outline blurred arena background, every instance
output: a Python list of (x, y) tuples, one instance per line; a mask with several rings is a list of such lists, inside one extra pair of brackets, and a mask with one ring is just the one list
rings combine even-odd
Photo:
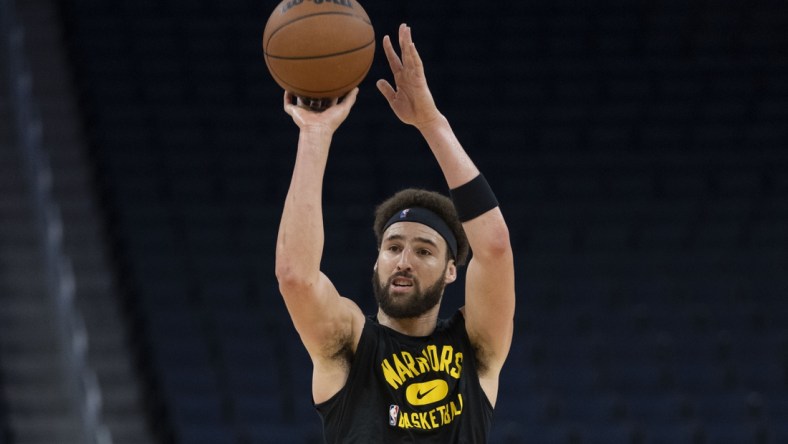
[[(497, 193), (511, 230), (517, 261), (518, 303), (514, 344), (502, 378), (491, 443), (723, 444), (788, 443), (788, 3), (768, 0), (514, 1), (363, 1), (380, 39), (404, 21), (411, 25), (437, 102)], [(235, 444), (320, 442), (320, 420), (310, 405), (310, 365), (278, 293), (272, 266), (276, 230), (295, 152), (297, 128), (282, 110), (282, 94), (266, 70), (259, 41), (275, 0), (2, 0), (0, 103), (0, 444)], [(442, 176), (416, 131), (398, 123), (373, 83), (388, 74), (380, 46), (351, 116), (335, 137), (325, 185), (326, 242), (324, 267), (342, 293), (373, 310), (369, 281), (375, 254), (371, 212), (378, 200), (407, 185), (446, 191)], [(460, 281), (447, 291), (445, 312), (458, 308)]]

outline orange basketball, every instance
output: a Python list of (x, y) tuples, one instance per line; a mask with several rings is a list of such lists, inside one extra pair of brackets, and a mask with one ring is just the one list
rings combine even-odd
[(300, 97), (320, 99), (341, 97), (358, 85), (365, 77), (371, 66), (375, 49), (374, 29), (366, 12), (355, 0), (284, 0), (277, 6), (266, 23), (262, 43), (262, 47), (266, 64), (275, 81), (284, 89)]

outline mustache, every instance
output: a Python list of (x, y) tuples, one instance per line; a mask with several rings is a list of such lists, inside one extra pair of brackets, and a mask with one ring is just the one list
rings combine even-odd
[(391, 275), (389, 279), (389, 280), (401, 277), (412, 279), (413, 278), (412, 273), (404, 271), (400, 271), (402, 272), (397, 272)]
[(393, 281), (398, 278), (404, 278), (412, 280), (415, 283), (417, 283), (417, 279), (412, 275), (412, 273), (405, 271), (401, 271), (395, 273), (391, 275), (387, 281), (387, 285), (392, 285)]

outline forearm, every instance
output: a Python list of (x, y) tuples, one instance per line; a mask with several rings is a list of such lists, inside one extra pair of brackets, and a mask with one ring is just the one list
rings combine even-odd
[(478, 175), (479, 171), (460, 143), (453, 131), (447, 119), (443, 115), (418, 128), (430, 148), (438, 163), (450, 189), (456, 188), (470, 181)]
[(473, 255), (467, 266), (465, 285), (465, 303), (464, 314), (469, 337), (480, 352), (478, 357), (484, 368), (492, 370), (490, 375), (497, 375), (497, 370), (502, 366), (511, 345), (515, 304), (513, 255), (508, 228), (496, 199), (480, 172), (459, 142), (445, 118), (441, 116), (430, 124), (419, 128), (437, 160), (450, 188), (454, 205), (457, 209)]
[(290, 185), (285, 202), (277, 239), (276, 256), (276, 273), (281, 282), (286, 281), (314, 282), (318, 277), (324, 241), (322, 205), (322, 186), (328, 155), (328, 147), (331, 141), (331, 133), (326, 131), (310, 132), (302, 131), (299, 138), (297, 155)]
[[(479, 176), (480, 172), (460, 143), (446, 118), (441, 116), (429, 124), (419, 128), (438, 162), (450, 189), (455, 190), (460, 187), (467, 184)], [(505, 221), (500, 211), (496, 208), (495, 211), (486, 211), (464, 219), (463, 224), (475, 256), (482, 258), (500, 255), (508, 248), (509, 237)], [(484, 209), (496, 207), (494, 203)], [(455, 202), (456, 206), (462, 202)]]

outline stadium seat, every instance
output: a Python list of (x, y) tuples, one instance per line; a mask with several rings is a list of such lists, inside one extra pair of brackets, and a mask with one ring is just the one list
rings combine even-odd
[[(573, 393), (560, 399), (558, 408), (560, 412), (561, 419), (569, 423), (575, 424), (579, 424), (585, 427), (591, 424), (603, 427), (610, 427), (612, 436), (613, 425), (619, 425), (625, 420), (628, 415), (625, 403), (621, 397), (610, 393), (603, 393), (579, 395)], [(595, 434), (598, 430), (595, 430), (592, 426), (587, 428)]]
[(247, 437), (247, 442), (255, 444), (279, 443), (288, 444), (307, 444), (319, 441), (321, 432), (313, 427), (302, 425), (284, 425), (277, 423), (271, 423), (269, 424), (262, 424), (251, 427), (246, 427), (244, 433)]
[(703, 440), (703, 429), (701, 425), (693, 423), (676, 423), (674, 424), (646, 425), (643, 432), (643, 442), (650, 444), (694, 444)]
[(688, 421), (695, 417), (694, 407), (687, 396), (676, 393), (664, 392), (655, 393), (643, 392), (639, 394), (629, 394), (625, 397), (630, 420), (643, 424), (648, 424), (658, 428), (660, 425), (671, 424), (676, 424)]
[(763, 431), (757, 427), (750, 424), (737, 421), (732, 422), (712, 423), (705, 423), (705, 428), (704, 433), (706, 442), (724, 444), (735, 444), (749, 442), (754, 443), (761, 442), (765, 437)]
[(205, 424), (197, 423), (181, 424), (176, 430), (175, 442), (179, 444), (238, 444), (237, 435), (233, 427), (225, 425)]
[(580, 442), (594, 444), (630, 444), (635, 442), (638, 431), (631, 424), (604, 424), (586, 423), (578, 427), (579, 431)]

